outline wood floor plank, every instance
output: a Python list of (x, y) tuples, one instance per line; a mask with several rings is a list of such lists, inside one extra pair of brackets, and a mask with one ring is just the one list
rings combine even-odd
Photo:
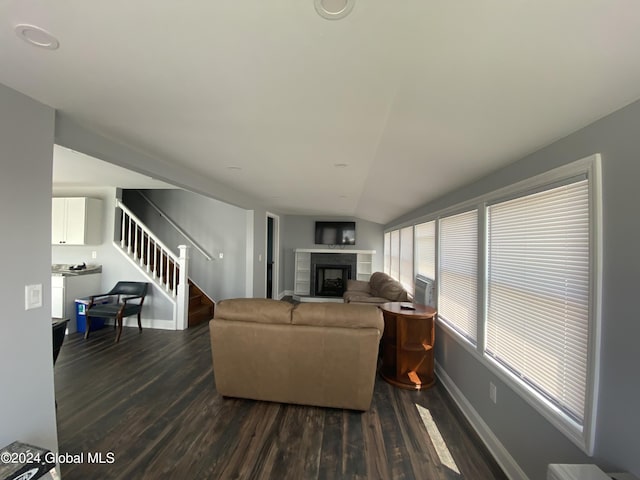
[[(370, 411), (364, 412), (224, 398), (217, 394), (212, 369), (208, 326), (204, 324), (182, 332), (145, 329), (140, 335), (135, 328), (125, 328), (120, 343), (114, 343), (114, 331), (110, 328), (95, 331), (86, 342), (79, 333), (66, 338), (55, 368), (59, 448), (60, 453), (114, 452), (114, 464), (65, 464), (61, 466), (63, 480), (188, 478), (253, 480), (416, 479), (500, 479), (506, 478), (440, 385), (422, 392), (400, 390), (377, 378)], [(437, 451), (445, 444), (456, 466), (451, 469)], [(439, 433), (428, 433), (427, 423)]]

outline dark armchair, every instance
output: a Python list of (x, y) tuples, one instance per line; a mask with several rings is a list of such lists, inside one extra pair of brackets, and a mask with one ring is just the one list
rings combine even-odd
[[(141, 311), (148, 287), (148, 283), (142, 282), (120, 281), (108, 293), (91, 296), (89, 304), (86, 311), (86, 326), (85, 339), (89, 337), (91, 322), (90, 317), (110, 318), (114, 318), (118, 330), (115, 341), (119, 342), (122, 331), (123, 322), (123, 318), (137, 314), (139, 331), (142, 331), (141, 320)], [(111, 297), (113, 303), (101, 303), (93, 304), (98, 300), (103, 300), (107, 297)]]

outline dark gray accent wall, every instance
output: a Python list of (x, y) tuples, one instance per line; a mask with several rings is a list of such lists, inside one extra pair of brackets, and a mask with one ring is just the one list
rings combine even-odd
[(294, 287), (294, 272), (295, 266), (294, 249), (299, 248), (314, 248), (321, 249), (329, 247), (321, 245), (315, 245), (315, 221), (356, 221), (356, 245), (352, 246), (336, 247), (336, 251), (363, 250), (376, 250), (373, 260), (372, 273), (383, 269), (383, 225), (353, 217), (335, 217), (286, 215), (281, 228), (281, 263), (283, 267), (284, 281), (284, 290), (293, 291)]
[[(246, 296), (247, 234), (247, 210), (197, 194), (177, 189), (169, 190), (143, 190), (145, 195), (212, 257), (211, 261), (191, 245), (190, 252), (190, 278), (215, 301), (227, 298)], [(123, 190), (123, 201), (160, 239), (169, 248), (177, 254), (179, 244), (192, 245), (173, 227), (143, 198), (137, 190)], [(218, 257), (222, 252), (223, 258)]]
[[(0, 84), (0, 223), (2, 227), (0, 246), (3, 253), (3, 274), (0, 278), (0, 302), (3, 308), (0, 318), (0, 364), (3, 368), (0, 383), (0, 447), (19, 440), (57, 451), (57, 433), (54, 402), (54, 380), (52, 360), (51, 301), (51, 215), (52, 161), (54, 138), (54, 110), (5, 86)], [(42, 307), (25, 310), (25, 285), (42, 285)]]
[[(400, 225), (458, 203), (595, 153), (602, 155), (603, 211), (602, 330), (599, 397), (594, 458), (588, 457), (496, 377), (442, 328), (437, 329), (436, 357), (439, 364), (454, 381), (518, 464), (531, 479), (543, 479), (547, 463), (596, 463), (609, 471), (626, 470), (640, 476), (640, 452), (638, 448), (640, 433), (640, 382), (637, 370), (640, 332), (636, 301), (640, 284), (640, 218), (638, 211), (640, 200), (640, 102), (636, 102), (474, 183), (442, 197), (391, 222), (387, 227)], [(488, 387), (490, 380), (498, 386), (498, 404), (493, 406), (488, 397)]]

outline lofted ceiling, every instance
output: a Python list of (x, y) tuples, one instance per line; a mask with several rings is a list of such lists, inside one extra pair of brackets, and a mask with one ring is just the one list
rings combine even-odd
[(125, 189), (170, 189), (176, 187), (148, 176), (134, 172), (96, 158), (58, 145), (54, 145), (52, 181), (54, 188), (109, 187), (117, 187)]
[[(262, 205), (281, 213), (353, 216), (384, 224), (444, 193), (480, 177), (586, 125), (640, 98), (640, 2), (634, 0), (499, 1), (495, 0), (357, 0), (351, 14), (340, 20), (328, 20), (317, 15), (313, 0), (196, 0), (189, 2), (158, 0), (64, 0), (1, 0), (0, 5), (0, 82), (55, 108), (103, 135), (228, 185), (262, 201)], [(46, 29), (60, 41), (58, 50), (33, 47), (16, 35), (16, 24), (32, 24)]]

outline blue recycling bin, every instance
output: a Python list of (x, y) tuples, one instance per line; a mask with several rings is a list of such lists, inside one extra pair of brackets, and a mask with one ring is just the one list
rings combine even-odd
[[(90, 297), (84, 297), (75, 300), (76, 310), (76, 321), (77, 331), (81, 333), (86, 333), (86, 311), (90, 301)], [(102, 329), (105, 325), (105, 318), (91, 316), (91, 328), (95, 330)], [(110, 303), (110, 298), (103, 298), (93, 303), (96, 304), (103, 304)]]

